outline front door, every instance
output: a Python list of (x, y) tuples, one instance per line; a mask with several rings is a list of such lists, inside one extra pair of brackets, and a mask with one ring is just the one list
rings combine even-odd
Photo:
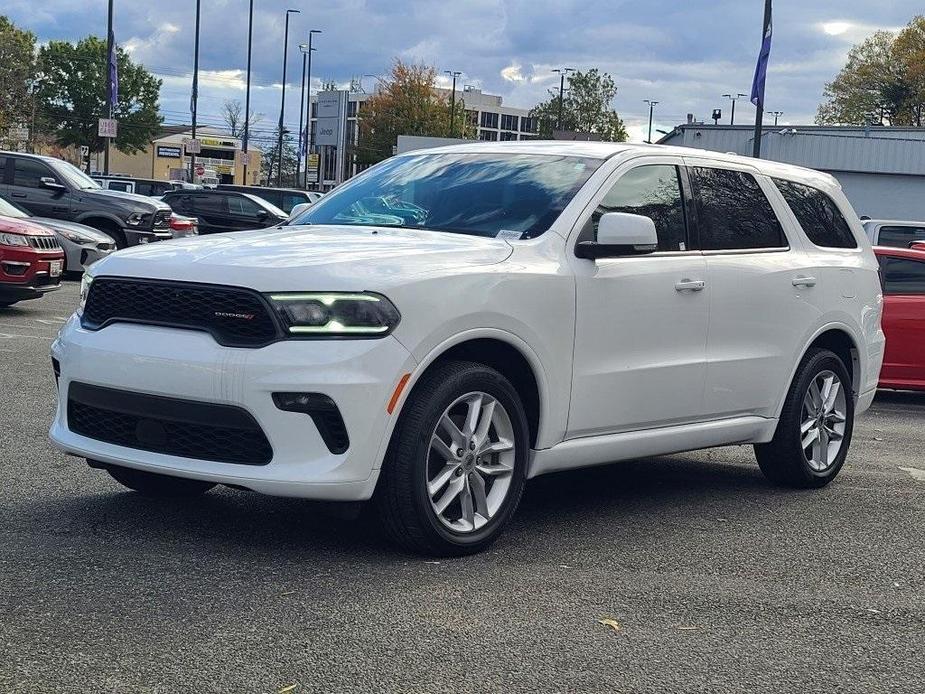
[(572, 438), (622, 432), (701, 420), (705, 375), (705, 359), (711, 287), (702, 255), (691, 248), (680, 160), (673, 157), (648, 157), (629, 161), (616, 171), (585, 221), (577, 240), (593, 240), (600, 215), (609, 212), (637, 213), (654, 219), (659, 239), (658, 251), (650, 255), (588, 260), (572, 258), (577, 283), (576, 324), (572, 394), (567, 437)]
[(44, 162), (34, 159), (15, 157), (7, 158), (7, 167), (13, 165), (13, 176), (9, 191), (10, 199), (36, 216), (67, 219), (70, 212), (70, 194), (67, 188), (54, 189), (45, 186), (42, 182), (42, 178), (51, 179), (63, 186), (63, 182)]

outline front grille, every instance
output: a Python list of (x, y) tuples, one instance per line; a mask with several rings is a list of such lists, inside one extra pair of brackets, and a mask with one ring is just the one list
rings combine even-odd
[(129, 322), (161, 325), (209, 332), (220, 345), (238, 347), (260, 347), (278, 339), (280, 334), (277, 324), (265, 299), (258, 293), (247, 289), (203, 284), (101, 277), (93, 281), (81, 320), (83, 327), (96, 331), (113, 322)]
[(187, 458), (245, 465), (267, 465), (273, 454), (271, 446), (260, 426), (248, 412), (238, 407), (148, 395), (73, 382), (68, 387), (67, 419), (69, 429), (79, 435), (120, 446)]
[(31, 247), (41, 250), (60, 250), (61, 247), (55, 236), (27, 236), (28, 242)]
[(171, 210), (163, 210), (155, 213), (153, 221), (153, 229), (163, 229), (170, 230), (170, 222)]

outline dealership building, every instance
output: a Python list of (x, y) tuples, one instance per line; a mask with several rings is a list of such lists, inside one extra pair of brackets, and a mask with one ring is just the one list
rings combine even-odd
[[(187, 143), (192, 139), (191, 126), (164, 127), (160, 136), (155, 139), (143, 151), (127, 154), (112, 148), (110, 156), (110, 171), (114, 174), (161, 180), (184, 180), (188, 178), (191, 152), (187, 152)], [(214, 175), (221, 183), (247, 184), (254, 185), (259, 182), (261, 153), (251, 145), (249, 149), (249, 163), (245, 182), (241, 140), (228, 135), (226, 130), (209, 127), (196, 128), (200, 151), (195, 156), (196, 166), (208, 176)], [(102, 170), (102, 155), (98, 155), (100, 161), (96, 163), (96, 170)]]
[[(875, 218), (917, 220), (925, 220), (925, 128), (903, 127), (788, 126), (763, 127), (761, 155), (764, 159), (794, 164), (827, 172), (836, 178), (859, 215)], [(754, 145), (754, 126), (716, 125), (690, 122), (679, 126), (660, 140), (658, 144), (683, 146), (720, 152), (730, 152), (750, 156)]]

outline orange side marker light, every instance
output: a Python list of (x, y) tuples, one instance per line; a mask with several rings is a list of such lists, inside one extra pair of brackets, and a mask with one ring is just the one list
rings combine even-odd
[(405, 387), (410, 378), (411, 374), (406, 372), (399, 381), (390, 399), (387, 408), (387, 413), (392, 414)]

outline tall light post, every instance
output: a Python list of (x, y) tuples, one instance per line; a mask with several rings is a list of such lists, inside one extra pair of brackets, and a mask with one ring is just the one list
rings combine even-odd
[(778, 121), (781, 116), (784, 115), (784, 111), (773, 111), (769, 113), (774, 116), (774, 126), (778, 126)]
[(660, 102), (652, 100), (646, 99), (643, 102), (649, 105), (648, 137), (647, 142), (648, 144), (652, 144), (652, 135), (653, 123), (654, 107)]
[(282, 168), (283, 146), (285, 102), (287, 71), (288, 49), (288, 39), (290, 14), (302, 13), (300, 10), (291, 9), (287, 9), (285, 15), (284, 49), (283, 54), (282, 83), (281, 103), (278, 127), (277, 166), (277, 175), (276, 179), (277, 187), (280, 187), (282, 183)]
[[(199, 54), (200, 34), (201, 0), (196, 0), (195, 25), (194, 52), (194, 68), (192, 85), (191, 106), (191, 131), (192, 139), (196, 141), (197, 133), (198, 87), (199, 75)], [(190, 163), (189, 178), (190, 182), (195, 182), (195, 153), (190, 153)]]
[(735, 119), (735, 113), (736, 103), (738, 99), (748, 96), (746, 94), (740, 93), (735, 94), (724, 94), (723, 97), (730, 99), (732, 103), (731, 110), (731, 114), (730, 125), (734, 125)]
[(250, 102), (251, 84), (252, 50), (253, 20), (253, 12), (254, 0), (249, 0), (249, 11), (248, 34), (245, 109), (245, 115), (243, 129), (242, 147), (244, 156), (243, 173), (243, 184), (248, 185), (247, 172), (248, 174), (249, 153)]
[(562, 128), (564, 97), (564, 84), (566, 75), (576, 70), (573, 68), (562, 68), (560, 69), (553, 69), (552, 72), (560, 74), (560, 84), (558, 102), (558, 107), (557, 130), (561, 130)]
[[(313, 28), (309, 33), (309, 44), (299, 44), (299, 48), (302, 55), (302, 75), (299, 128), (299, 141), (304, 149), (300, 153), (299, 161), (297, 161), (296, 174), (296, 181), (298, 185), (301, 163), (304, 157), (306, 178), (303, 187), (307, 187), (308, 157), (310, 148), (311, 128), (310, 77), (312, 52), (316, 50), (312, 45), (313, 35), (322, 32)], [(308, 92), (308, 101), (306, 104), (306, 88)], [(307, 108), (307, 119), (303, 119)]]
[[(108, 4), (107, 33), (107, 118), (111, 119), (113, 115), (113, 94), (114, 82), (113, 84), (112, 66), (114, 46), (113, 19), (113, 0), (109, 0)], [(108, 176), (110, 172), (110, 152), (111, 138), (107, 137), (106, 140), (104, 156), (104, 174)], [(33, 128), (33, 143), (34, 141), (34, 126)]]
[(455, 111), (456, 89), (457, 78), (463, 73), (460, 71), (445, 70), (444, 73), (452, 77), (451, 105), (450, 124), (449, 134), (451, 138), (455, 136)]

